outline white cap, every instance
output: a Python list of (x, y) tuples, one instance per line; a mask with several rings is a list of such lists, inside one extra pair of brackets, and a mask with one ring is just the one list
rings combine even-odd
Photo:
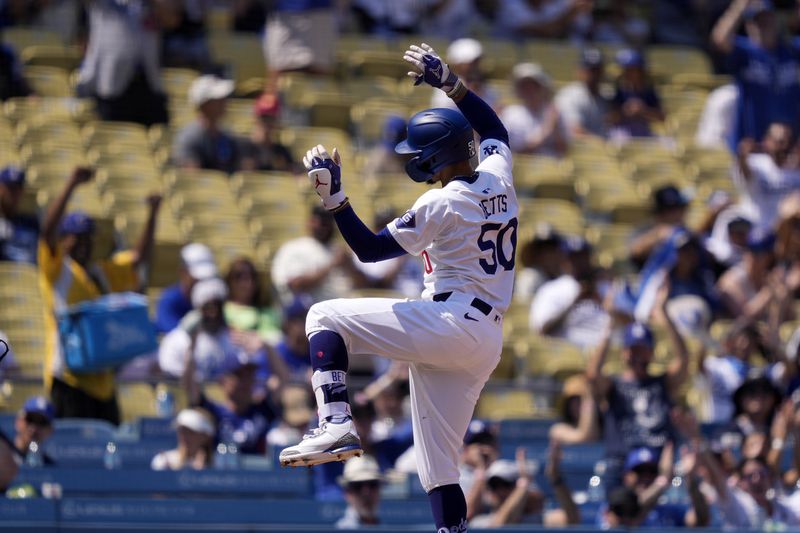
[(191, 297), (193, 308), (198, 309), (207, 303), (216, 300), (224, 300), (227, 296), (227, 288), (224, 282), (218, 278), (210, 278), (196, 282), (192, 288)]
[(509, 483), (513, 483), (519, 478), (519, 469), (514, 461), (503, 459), (496, 459), (489, 467), (486, 472), (486, 479), (488, 480), (494, 477), (499, 478)]
[(181, 249), (181, 258), (190, 276), (196, 280), (201, 280), (217, 276), (218, 272), (212, 252), (206, 245), (198, 243), (193, 243), (185, 246)]
[(216, 432), (212, 421), (198, 410), (189, 408), (181, 411), (177, 416), (175, 422), (175, 427), (184, 427), (196, 432), (209, 436), (214, 436)]
[(189, 101), (194, 107), (198, 107), (208, 101), (227, 98), (233, 93), (235, 86), (233, 80), (222, 79), (212, 75), (203, 75), (194, 80), (190, 87), (188, 95)]
[(515, 82), (525, 79), (531, 79), (537, 82), (544, 87), (548, 89), (552, 89), (552, 83), (550, 77), (539, 64), (533, 63), (519, 63), (512, 68), (512, 77)]
[(463, 38), (453, 41), (449, 46), (446, 53), (447, 61), (452, 64), (462, 64), (471, 63), (480, 58), (483, 54), (483, 48), (480, 42), (471, 38)]
[(343, 474), (339, 479), (340, 485), (346, 485), (349, 483), (369, 481), (378, 481), (382, 479), (379, 467), (375, 459), (367, 455), (350, 458), (345, 464)]

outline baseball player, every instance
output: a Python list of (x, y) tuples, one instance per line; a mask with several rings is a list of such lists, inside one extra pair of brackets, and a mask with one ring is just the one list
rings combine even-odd
[[(331, 211), (345, 240), (363, 262), (376, 262), (409, 253), (421, 257), (424, 268), (424, 290), (420, 300), (372, 298), (330, 300), (313, 305), (305, 322), (313, 368), (312, 382), (321, 424), (298, 444), (281, 451), (280, 461), (283, 466), (308, 466), (362, 455), (360, 441), (353, 424), (345, 381), (349, 354), (377, 354), (409, 363), (413, 429), (420, 479), (429, 496), (438, 532), (467, 531), (465, 498), (459, 486), (458, 453), (480, 392), (499, 360), (502, 346), (502, 318), (512, 297), (517, 236), (518, 204), (512, 180), (512, 159), (505, 128), (491, 108), (462, 84), (430, 46), (424, 44), (408, 49), (403, 58), (412, 65), (415, 84), (426, 83), (445, 92), (461, 110), (429, 109), (410, 118), (407, 140), (396, 145), (396, 152), (410, 156), (405, 170), (414, 182), (441, 183), (441, 188), (427, 190), (406, 213), (391, 222), (376, 235), (363, 224), (350, 205), (341, 184), (339, 153), (334, 149), (331, 156), (321, 144), (309, 151), (304, 160), (310, 179), (325, 207)], [(482, 139), (476, 151), (473, 128)]]

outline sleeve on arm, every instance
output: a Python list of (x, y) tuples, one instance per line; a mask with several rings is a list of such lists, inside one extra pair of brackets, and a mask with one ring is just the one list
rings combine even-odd
[(401, 247), (389, 232), (385, 229), (376, 235), (361, 221), (351, 206), (349, 205), (334, 215), (337, 224), (344, 239), (362, 262), (375, 262), (393, 258), (404, 254), (405, 250)]
[(508, 132), (493, 109), (484, 101), (471, 91), (467, 91), (467, 93), (461, 100), (456, 103), (459, 109), (482, 140), (489, 139), (495, 139), (508, 145)]
[(449, 222), (449, 211), (446, 201), (440, 197), (440, 190), (434, 188), (422, 195), (408, 211), (387, 225), (388, 230), (399, 245), (411, 255), (418, 255), (432, 243), (436, 237)]

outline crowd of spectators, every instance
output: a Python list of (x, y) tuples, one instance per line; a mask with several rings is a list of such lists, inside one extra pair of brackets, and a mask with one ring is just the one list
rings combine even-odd
[[(520, 243), (515, 307), (527, 309), (528, 335), (573, 346), (586, 357), (586, 369), (565, 379), (557, 403), (561, 419), (550, 428), (544, 470), (554, 500), (536, 485), (536, 466), (523, 447), (504, 457), (497, 425), (475, 419), (463, 441), (461, 480), (474, 528), (521, 524), (668, 527), (800, 525), (800, 344), (796, 300), (800, 284), (800, 53), (795, 43), (800, 7), (755, 0), (716, 2), (544, 0), (393, 2), (154, 0), (0, 2), (0, 19), (7, 24), (58, 25), (53, 14), (73, 10), (71, 32), (85, 39), (85, 54), (77, 76), (77, 95), (93, 99), (100, 119), (153, 125), (171, 123), (161, 67), (189, 67), (200, 72), (185, 96), (195, 119), (174, 132), (168, 164), (187, 169), (300, 172), (297, 155), (279, 141), (278, 131), (292, 127), (276, 84), (284, 71), (333, 76), (338, 32), (351, 30), (393, 39), (427, 31), (453, 39), (444, 56), (456, 74), (496, 109), (509, 131), (512, 151), (522, 156), (556, 160), (567, 158), (575, 144), (661, 137), (668, 116), (643, 47), (650, 43), (704, 46), (731, 82), (711, 91), (697, 130), (697, 145), (730, 150), (732, 195), (712, 197), (702, 222), (688, 221), (689, 193), (673, 183), (654, 188), (649, 220), (635, 229), (627, 243), (629, 277), (601, 267), (591, 241), (544, 226)], [(188, 243), (179, 250), (174, 284), (160, 291), (152, 319), (160, 338), (157, 353), (147, 355), (146, 380), (175, 382), (186, 396), (187, 407), (174, 414), (177, 445), (152, 457), (153, 470), (216, 467), (218, 445), (261, 456), (297, 439), (316, 420), (308, 382), (310, 367), (304, 317), (314, 302), (367, 290), (419, 296), (421, 266), (402, 257), (380, 265), (364, 265), (338, 241), (332, 214), (317, 207), (308, 213), (306, 234), (282, 242), (267, 265), (244, 256), (220, 265), (207, 243)], [(75, 193), (95, 178), (92, 168), (63, 169), (69, 175), (40, 218), (22, 210), (27, 184), (26, 169), (8, 166), (0, 170), (0, 259), (37, 265), (45, 313), (44, 389), (50, 396), (29, 398), (15, 418), (13, 435), (0, 434), (0, 488), (9, 485), (20, 465), (53, 461), (38, 449), (52, 435), (57, 418), (84, 417), (121, 422), (113, 370), (76, 374), (65, 364), (55, 313), (110, 292), (145, 291), (162, 196), (141, 191), (146, 221), (134, 246), (100, 258), (93, 248), (97, 225), (86, 212), (67, 209)], [(315, 469), (316, 498), (348, 503), (340, 528), (378, 524), (382, 483), (393, 473), (416, 473), (408, 410), (408, 368), (375, 358), (357, 369), (366, 385), (354, 395), (353, 411), (367, 456)], [(223, 5), (228, 6), (235, 31), (263, 33), (266, 87), (253, 104), (253, 129), (243, 136), (227, 128), (226, 107), (236, 88), (231, 75), (212, 61), (207, 14)], [(573, 81), (559, 85), (534, 56), (509, 68), (510, 102), (505, 102), (488, 74), (497, 61), (483, 44), (495, 39), (519, 42), (561, 38), (581, 47)], [(586, 492), (569, 490), (561, 467), (566, 448), (592, 442), (604, 447), (599, 508), (583, 507)], [(405, 135), (405, 117), (389, 116), (367, 158), (364, 178), (375, 184), (403, 171), (404, 162), (391, 149)], [(0, 49), (0, 100), (31, 95), (13, 49)], [(376, 229), (392, 221), (394, 211), (375, 212)], [(10, 356), (0, 371), (13, 377)], [(487, 38), (472, 38), (479, 26)]]

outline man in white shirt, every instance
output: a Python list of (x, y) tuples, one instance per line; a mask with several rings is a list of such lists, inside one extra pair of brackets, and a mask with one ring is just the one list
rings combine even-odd
[(530, 317), (530, 327), (541, 334), (564, 339), (583, 348), (592, 347), (598, 343), (610, 319), (609, 315), (603, 308), (596, 284), (595, 274), (591, 259), (591, 248), (582, 238), (567, 239), (568, 259), (565, 266), (565, 273), (558, 278), (542, 285), (536, 293), (531, 306)]
[[(170, 376), (181, 377), (186, 367), (188, 357), (193, 357), (196, 365), (196, 379), (200, 382), (210, 381), (218, 376), (227, 358), (240, 359), (241, 352), (245, 352), (244, 348), (234, 344), (223, 316), (222, 306), (227, 294), (224, 282), (217, 277), (197, 282), (192, 289), (192, 305), (199, 315), (185, 318), (181, 325), (173, 330), (164, 337), (159, 348), (158, 358), (161, 370)], [(248, 358), (246, 352), (243, 357)]]
[(350, 287), (349, 282), (339, 268), (347, 258), (346, 251), (334, 243), (334, 225), (333, 216), (326, 210), (320, 207), (313, 207), (308, 223), (309, 235), (287, 241), (276, 251), (271, 268), (272, 280), (284, 305), (291, 304), (295, 295), (305, 293), (310, 294), (315, 302), (343, 296)]
[(595, 137), (604, 138), (607, 134), (606, 115), (608, 111), (608, 100), (600, 91), (600, 85), (604, 76), (604, 60), (601, 50), (591, 48), (583, 50), (579, 66), (577, 80), (562, 88), (556, 95), (555, 103), (569, 132), (572, 137)]
[(512, 76), (515, 93), (519, 103), (506, 107), (499, 115), (509, 134), (510, 146), (513, 152), (561, 157), (565, 154), (567, 147), (567, 132), (559, 111), (553, 102), (553, 91), (551, 78), (537, 63), (519, 63), (512, 69)]
[(738, 184), (744, 191), (743, 205), (753, 216), (755, 228), (766, 231), (771, 231), (778, 217), (778, 207), (781, 200), (789, 194), (800, 189), (800, 163), (796, 155), (792, 154), (795, 138), (791, 125), (777, 122), (770, 125), (760, 145), (761, 153), (755, 152), (759, 147), (753, 139), (743, 139), (738, 146), (738, 163), (739, 171), (736, 176), (742, 181)]

